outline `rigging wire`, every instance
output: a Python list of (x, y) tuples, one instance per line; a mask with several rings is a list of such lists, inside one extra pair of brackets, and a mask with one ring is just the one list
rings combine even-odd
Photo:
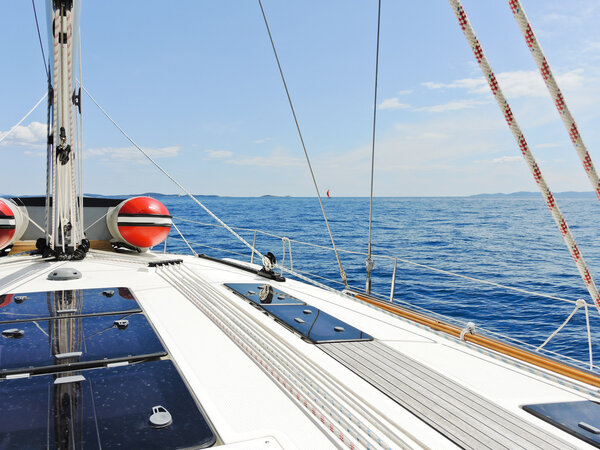
[(287, 97), (296, 127), (301, 143), (312, 179), (317, 195), (329, 235), (335, 253), (341, 277), (347, 287), (347, 277), (342, 265), (334, 240), (332, 233), (326, 214), (315, 176), (305, 144), (289, 91), (279, 58), (265, 12), (263, 7), (262, 0), (258, 0), (266, 28), (277, 64)]
[(7, 132), (0, 137), (0, 143), (3, 141), (10, 135), (22, 124), (24, 120), (26, 120), (48, 95), (48, 92), (47, 92), (43, 94), (43, 95), (39, 100), (27, 113), (24, 117)]
[(252, 251), (262, 258), (263, 256), (255, 247), (250, 244), (237, 233), (210, 210), (192, 194), (180, 183), (174, 178), (161, 166), (144, 150), (125, 132), (103, 108), (99, 104), (86, 88), (81, 84), (82, 89), (92, 101), (108, 119), (134, 147), (138, 150), (160, 171), (184, 192), (189, 197), (202, 208), (214, 219), (231, 233)]
[(35, 0), (32, 0), (32, 3), (35, 21), (40, 47), (43, 59), (44, 67), (47, 77), (49, 87), (50, 85), (50, 75), (49, 71), (41, 37), (41, 36), (38, 19), (36, 11)]
[(376, 48), (375, 72), (374, 91), (373, 115), (372, 138), (371, 165), (370, 192), (369, 215), (368, 238), (368, 247), (366, 263), (366, 269), (367, 273), (366, 282), (366, 293), (370, 295), (371, 289), (371, 275), (374, 265), (373, 260), (371, 256), (372, 252), (372, 221), (373, 201), (374, 179), (374, 161), (375, 151), (377, 107), (378, 79), (379, 50), (380, 46), (380, 33), (381, 11), (381, 0), (378, 0), (378, 7), (377, 29)]

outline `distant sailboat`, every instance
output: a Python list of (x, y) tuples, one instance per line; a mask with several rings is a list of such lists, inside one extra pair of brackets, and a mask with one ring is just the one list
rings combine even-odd
[(328, 188), (327, 193), (327, 197), (330, 198), (331, 198), (330, 194), (330, 190)]

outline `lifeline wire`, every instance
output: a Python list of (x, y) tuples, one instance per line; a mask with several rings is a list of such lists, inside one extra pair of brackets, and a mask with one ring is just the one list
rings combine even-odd
[(371, 172), (370, 185), (369, 223), (368, 238), (368, 253), (366, 263), (367, 276), (366, 285), (366, 292), (368, 295), (371, 291), (371, 272), (373, 268), (373, 261), (371, 257), (372, 241), (372, 220), (373, 198), (374, 176), (374, 160), (375, 150), (376, 128), (377, 95), (378, 91), (378, 72), (380, 32), (381, 12), (381, 0), (379, 0), (378, 5), (377, 35), (376, 44), (375, 80), (374, 85), (373, 123), (372, 132)]
[[(447, 275), (461, 278), (476, 282), (493, 286), (526, 294), (560, 301), (575, 304), (577, 301), (542, 293), (528, 290), (510, 286), (457, 273), (418, 263), (414, 261), (402, 258), (383, 255), (375, 255), (376, 258), (391, 259), (396, 259), (400, 262), (419, 267)], [(295, 239), (285, 238), (292, 242), (316, 248), (327, 250), (332, 250), (332, 248), (312, 243), (305, 242)], [(232, 227), (237, 230), (250, 231), (256, 231), (264, 235), (279, 239), (283, 239), (283, 237), (267, 232), (260, 230), (238, 227)], [(219, 225), (212, 224), (191, 220), (176, 216), (172, 218), (205, 226), (218, 227)], [(350, 254), (361, 255), (365, 256), (365, 253), (348, 250), (339, 249), (340, 252)], [(329, 279), (318, 275), (309, 274), (333, 282), (339, 283), (338, 281)], [(197, 245), (203, 244), (193, 243)], [(214, 248), (218, 250), (224, 249)]]
[(271, 32), (265, 12), (261, 0), (258, 0), (266, 28), (278, 67), (284, 87), (301, 143), (313, 182), (324, 218), (336, 257), (340, 271), (340, 275), (346, 286), (347, 286), (347, 277), (342, 265), (334, 240), (321, 197), (309, 157), (307, 151), (303, 137), (295, 111), (288, 88)]

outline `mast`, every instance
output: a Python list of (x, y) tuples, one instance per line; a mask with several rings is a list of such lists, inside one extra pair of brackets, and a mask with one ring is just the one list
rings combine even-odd
[(46, 215), (46, 239), (44, 252), (62, 259), (68, 258), (82, 259), (90, 244), (84, 238), (83, 228), (80, 222), (79, 206), (77, 202), (75, 152), (77, 144), (74, 114), (76, 109), (80, 112), (81, 89), (76, 93), (74, 81), (74, 73), (79, 36), (79, 20), (80, 0), (48, 0), (47, 9), (51, 54), (50, 52), (49, 103)]

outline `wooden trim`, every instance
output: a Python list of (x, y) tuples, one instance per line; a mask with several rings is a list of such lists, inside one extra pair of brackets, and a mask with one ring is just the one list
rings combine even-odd
[[(36, 241), (30, 240), (25, 241), (18, 241), (14, 243), (9, 255), (29, 251), (36, 250)], [(90, 240), (90, 248), (92, 249), (108, 251), (114, 251), (113, 247), (108, 240)]]
[[(465, 341), (473, 343), (519, 360), (556, 373), (596, 387), (600, 387), (600, 377), (594, 374), (560, 362), (552, 360), (546, 357), (485, 336), (466, 334)], [(455, 326), (409, 310), (405, 308), (361, 294), (353, 293), (354, 297), (362, 301), (409, 320), (429, 327), (435, 330), (440, 331), (455, 337), (460, 337), (461, 329)]]

